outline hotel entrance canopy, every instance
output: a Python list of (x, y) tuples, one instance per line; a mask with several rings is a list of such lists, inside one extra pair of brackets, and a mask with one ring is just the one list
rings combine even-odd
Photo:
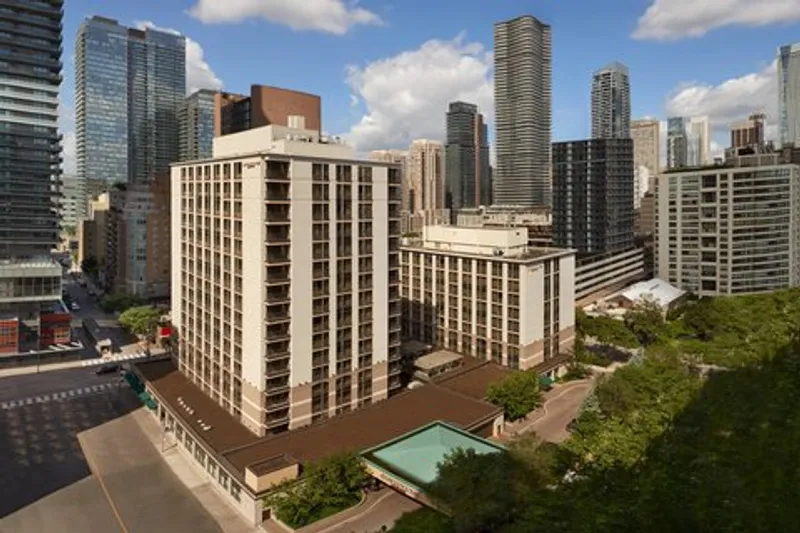
[(437, 421), (421, 427), (413, 431), (365, 451), (361, 455), (371, 475), (382, 482), (407, 496), (427, 505), (433, 506), (425, 495), (425, 487), (434, 481), (438, 475), (438, 465), (457, 449), (472, 450), (479, 454), (504, 453), (506, 448), (451, 425)]

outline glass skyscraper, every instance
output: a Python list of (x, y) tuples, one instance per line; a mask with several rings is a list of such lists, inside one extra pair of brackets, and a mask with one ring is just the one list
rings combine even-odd
[(201, 89), (188, 96), (181, 107), (179, 114), (179, 161), (188, 161), (208, 158), (212, 157), (215, 122), (215, 116), (214, 91)]
[(593, 73), (591, 96), (592, 122), (592, 139), (630, 138), (630, 116), (631, 118), (629, 71), (626, 66), (618, 62), (614, 62)]
[(183, 36), (151, 29), (139, 30), (121, 26), (116, 20), (95, 16), (81, 23), (76, 40), (76, 106), (77, 176), (86, 183), (87, 196), (94, 196), (114, 183), (140, 182), (152, 180), (156, 172), (167, 170), (170, 163), (178, 161), (178, 112), (185, 96), (186, 81), (185, 64), (185, 40)]
[(59, 240), (58, 190), (61, 158), (60, 137), (58, 131), (58, 95), (61, 78), (61, 21), (63, 14), (62, 1), (11, 0), (0, 3), (0, 47), (4, 52), (0, 57), (0, 259), (46, 257)]
[(453, 217), (458, 209), (491, 204), (491, 190), (488, 136), (487, 127), (476, 105), (463, 102), (451, 102), (446, 117), (447, 143), (445, 149), (446, 162), (445, 167), (445, 207), (450, 210)]

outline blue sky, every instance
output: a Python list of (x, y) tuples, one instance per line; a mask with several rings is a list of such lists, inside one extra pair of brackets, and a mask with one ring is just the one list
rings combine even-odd
[(492, 23), (523, 14), (536, 16), (553, 27), (553, 140), (588, 137), (590, 123), (589, 98), (591, 72), (616, 59), (630, 66), (633, 116), (665, 118), (668, 114), (709, 115), (717, 144), (725, 144), (728, 124), (756, 110), (766, 111), (773, 124), (777, 106), (774, 55), (778, 45), (800, 40), (800, 0), (401, 0), (136, 0), (70, 0), (65, 3), (63, 112), (62, 116), (67, 166), (71, 165), (74, 70), (74, 39), (79, 23), (89, 15), (104, 15), (129, 25), (146, 22), (180, 31), (191, 40), (187, 49), (187, 67), (191, 85), (246, 93), (251, 82), (317, 92), (323, 100), (323, 127), (328, 133), (345, 135), (361, 151), (377, 148), (403, 148), (415, 137), (442, 138), (447, 101), (459, 98), (475, 101), (492, 120)]

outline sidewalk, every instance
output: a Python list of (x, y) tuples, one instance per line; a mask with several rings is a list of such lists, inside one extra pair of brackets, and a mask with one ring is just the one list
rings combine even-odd
[(193, 493), (208, 513), (212, 515), (224, 533), (264, 533), (264, 529), (248, 525), (242, 517), (222, 499), (208, 481), (204, 479), (181, 453), (169, 439), (167, 452), (161, 452), (162, 440), (162, 432), (157, 420), (144, 409), (141, 408), (131, 414), (153, 446), (160, 452), (163, 459), (176, 475)]

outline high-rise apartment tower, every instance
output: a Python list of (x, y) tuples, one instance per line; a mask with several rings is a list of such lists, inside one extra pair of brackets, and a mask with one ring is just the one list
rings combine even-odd
[(790, 143), (800, 147), (800, 42), (789, 45), (781, 46), (777, 53), (777, 74), (778, 78), (779, 116), (780, 141), (783, 146)]
[(630, 120), (631, 116), (629, 71), (626, 66), (618, 62), (614, 62), (593, 73), (591, 96), (592, 128), (591, 135), (593, 139), (620, 138), (630, 138)]
[(551, 27), (531, 16), (523, 16), (494, 25), (495, 103), (495, 115), (497, 164), (493, 172), (493, 203), (499, 205), (515, 205), (527, 207), (550, 207), (552, 190), (551, 181), (551, 128), (552, 124), (551, 99)]
[(184, 100), (186, 88), (185, 55), (185, 37), (148, 28), (143, 30), (122, 26), (116, 20), (95, 16), (84, 21), (79, 28), (76, 41), (76, 73), (75, 78), (77, 169), (78, 177), (86, 183), (87, 196), (94, 197), (114, 183), (140, 182), (154, 179), (155, 173), (168, 170), (170, 164), (178, 160), (179, 152), (178, 112)]
[(553, 143), (554, 194), (553, 211), (553, 242), (555, 246), (575, 249), (581, 254), (591, 254), (622, 251), (631, 248), (634, 243), (634, 196), (633, 141), (628, 138), (598, 139)]
[(463, 102), (451, 102), (447, 114), (447, 143), (445, 149), (446, 164), (445, 189), (445, 207), (453, 213), (458, 209), (491, 204), (491, 187), (488, 136), (487, 127), (476, 105)]
[(212, 156), (214, 132), (215, 108), (215, 92), (210, 90), (202, 89), (193, 93), (185, 99), (179, 110), (179, 160), (184, 161), (208, 158)]

